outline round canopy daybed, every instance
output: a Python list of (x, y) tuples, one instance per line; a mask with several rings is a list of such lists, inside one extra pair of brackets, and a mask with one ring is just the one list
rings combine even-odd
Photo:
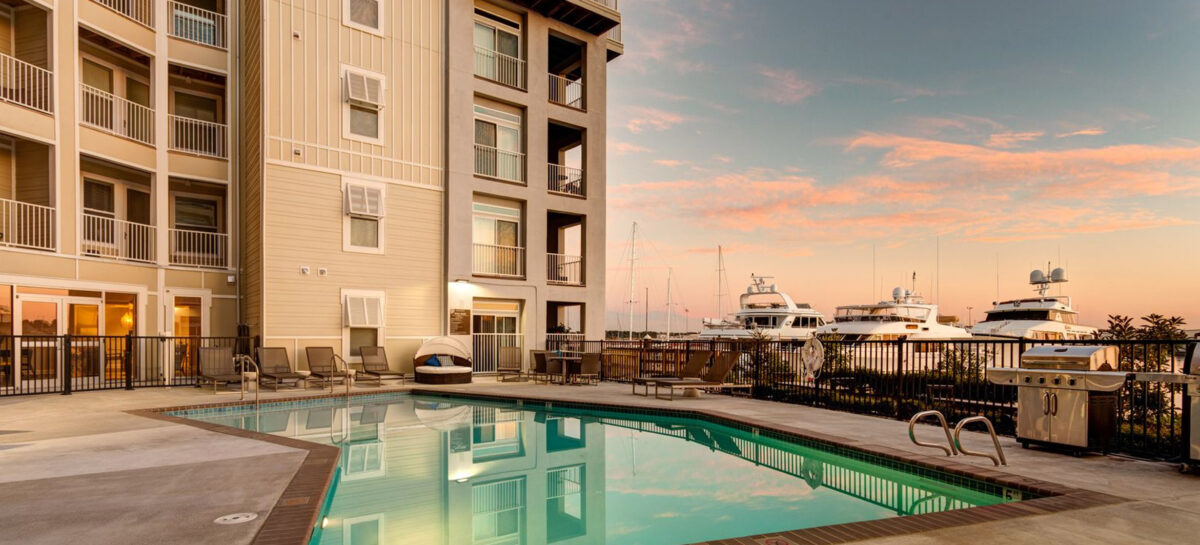
[[(414, 368), (415, 382), (421, 384), (463, 384), (472, 382), (472, 367), (469, 350), (459, 341), (450, 337), (436, 337), (423, 343), (414, 356)], [(436, 366), (430, 365), (432, 357), (436, 357), (440, 364)]]

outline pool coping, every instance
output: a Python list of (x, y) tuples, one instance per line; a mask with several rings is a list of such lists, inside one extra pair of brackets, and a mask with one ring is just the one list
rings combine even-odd
[[(597, 408), (644, 414), (654, 414), (697, 419), (716, 424), (769, 432), (782, 438), (816, 443), (832, 449), (839, 454), (856, 453), (906, 466), (920, 468), (1030, 493), (1039, 497), (1026, 500), (940, 512), (831, 525), (699, 542), (690, 545), (828, 545), (929, 531), (1128, 502), (1127, 498), (1022, 476), (833, 435), (814, 432), (749, 417), (701, 407), (648, 407), (601, 401), (575, 401), (527, 393), (513, 394), (419, 387), (408, 389), (349, 393), (350, 398), (386, 394), (405, 394), (542, 404), (548, 407)], [(253, 405), (252, 401), (229, 402), (132, 410), (128, 413), (240, 437), (259, 440), (308, 451), (307, 456), (252, 541), (254, 545), (306, 545), (317, 522), (323, 502), (330, 486), (340, 452), (337, 447), (257, 432), (166, 414), (170, 412)], [(307, 400), (343, 398), (345, 394), (272, 398), (270, 404)]]

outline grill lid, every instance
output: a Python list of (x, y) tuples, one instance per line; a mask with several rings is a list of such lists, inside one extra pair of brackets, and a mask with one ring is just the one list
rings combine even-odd
[(1051, 345), (1032, 347), (1021, 354), (1021, 367), (1029, 369), (1056, 369), (1090, 371), (1110, 371), (1118, 369), (1118, 348), (1114, 346), (1076, 345), (1071, 346)]

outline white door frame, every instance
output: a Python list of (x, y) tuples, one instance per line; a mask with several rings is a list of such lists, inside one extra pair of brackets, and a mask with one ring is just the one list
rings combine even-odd
[[(56, 336), (63, 336), (69, 334), (69, 307), (74, 304), (97, 306), (98, 315), (98, 335), (104, 335), (105, 306), (102, 297), (84, 297), (80, 296), (14, 293), (13, 316), (14, 335), (23, 336), (22, 326), (23, 318), (23, 303), (28, 302), (52, 303), (56, 305)], [(13, 350), (13, 388), (19, 391), (21, 386), (23, 352), (26, 346), (25, 341), (16, 341)], [(56, 347), (55, 377), (52, 384), (56, 388), (61, 388), (64, 369), (64, 347), (56, 341), (53, 341)], [(101, 381), (104, 373), (104, 363), (102, 360), (100, 372)], [(102, 345), (98, 342), (95, 347), (103, 354)], [(73, 375), (72, 382), (79, 382), (77, 377)], [(44, 345), (40, 343), (34, 346)]]
[[(166, 288), (163, 293), (163, 321), (160, 325), (161, 336), (174, 337), (174, 310), (176, 297), (197, 297), (201, 299), (201, 336), (206, 337), (210, 335), (212, 298), (211, 290), (190, 288)], [(171, 384), (174, 378), (175, 356), (173, 351), (165, 358), (161, 358), (164, 366), (162, 372), (167, 384)]]

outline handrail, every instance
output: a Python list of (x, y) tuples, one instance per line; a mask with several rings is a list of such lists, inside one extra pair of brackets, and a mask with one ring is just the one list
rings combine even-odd
[(0, 53), (0, 101), (15, 103), (45, 113), (53, 113), (53, 72), (6, 54)]
[(525, 77), (525, 60), (495, 50), (480, 46), (475, 46), (474, 69), (475, 75), (512, 87), (524, 90), (526, 86)]
[(241, 364), (241, 372), (242, 376), (241, 389), (241, 400), (245, 400), (246, 386), (246, 366), (248, 365), (254, 368), (256, 386), (254, 390), (255, 398), (255, 410), (259, 410), (259, 391), (258, 382), (260, 373), (259, 368), (252, 358), (247, 355), (237, 355), (234, 359)]
[(85, 84), (80, 84), (81, 116), (81, 124), (147, 144), (154, 145), (154, 109), (138, 104), (127, 99)]
[(222, 49), (227, 49), (226, 36), (226, 15), (219, 13), (174, 1), (170, 1), (168, 5), (171, 11), (171, 25), (168, 30), (169, 35), (181, 39)]
[[(991, 459), (996, 466), (1007, 465), (1005, 457), (1001, 446), (992, 424), (985, 416), (973, 416), (961, 420), (956, 426), (954, 432), (953, 444), (962, 455), (985, 457)], [(973, 422), (983, 422), (987, 429), (997, 451), (997, 455), (970, 451), (962, 447), (959, 437), (960, 432), (966, 425)]]
[[(915, 414), (909, 421), (909, 436), (911, 441), (918, 446), (934, 448), (938, 448), (944, 451), (947, 456), (952, 456), (957, 453), (955, 441), (952, 437), (944, 415), (940, 411), (934, 410), (927, 410)], [(915, 424), (920, 420), (930, 416), (936, 416), (946, 435), (949, 447), (937, 444), (921, 442), (916, 439), (915, 434)]]
[(201, 120), (178, 115), (170, 114), (168, 128), (168, 142), (170, 150), (192, 153), (198, 155), (223, 159), (228, 157), (226, 147), (228, 128), (226, 124)]

